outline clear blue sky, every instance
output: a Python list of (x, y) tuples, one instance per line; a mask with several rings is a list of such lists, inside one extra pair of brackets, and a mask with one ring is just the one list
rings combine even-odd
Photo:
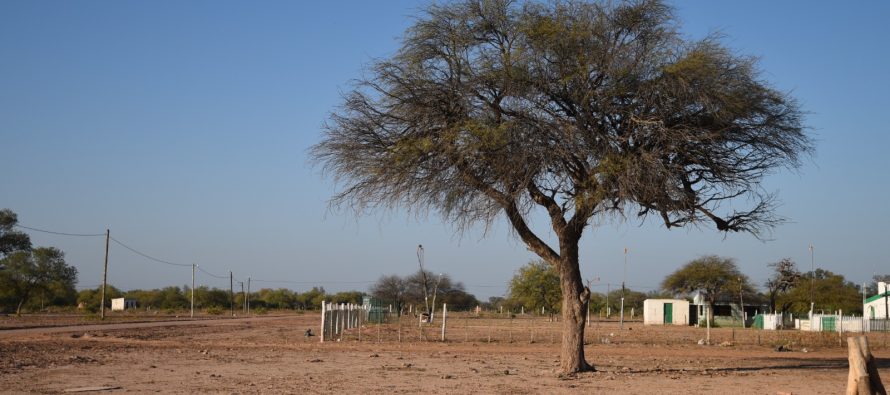
[[(363, 2), (107, 1), (76, 2), (0, 1), (0, 148), (4, 172), (0, 184), (0, 205), (18, 213), (22, 225), (70, 233), (101, 233), (109, 227), (113, 237), (141, 251), (167, 261), (198, 264), (218, 276), (232, 270), (238, 279), (292, 280), (306, 284), (258, 283), (253, 288), (286, 286), (301, 291), (318, 284), (331, 291), (365, 288), (382, 274), (407, 274), (416, 269), (416, 244), (425, 245), (427, 265), (432, 271), (449, 273), (480, 298), (502, 294), (513, 271), (535, 257), (500, 223), (486, 235), (481, 229), (457, 237), (436, 215), (420, 218), (398, 211), (358, 219), (345, 212), (329, 212), (325, 203), (336, 187), (307, 162), (307, 148), (319, 141), (323, 122), (370, 59), (391, 55), (399, 45), (399, 37), (426, 2), (404, 1)], [(644, 292), (657, 286), (665, 275), (702, 253), (736, 257), (741, 269), (760, 285), (769, 275), (765, 264), (790, 256), (803, 269), (810, 270), (809, 244), (815, 245), (815, 266), (840, 273), (856, 283), (890, 271), (887, 252), (880, 247), (888, 241), (888, 125), (890, 82), (890, 2), (868, 1), (851, 6), (833, 2), (695, 2), (675, 2), (684, 33), (695, 39), (717, 30), (725, 35), (725, 44), (743, 54), (759, 55), (764, 77), (800, 100), (817, 143), (817, 153), (798, 173), (783, 172), (766, 179), (766, 190), (778, 191), (784, 204), (778, 212), (792, 221), (774, 230), (773, 241), (761, 242), (741, 233), (725, 237), (710, 228), (667, 231), (656, 224), (608, 223), (588, 231), (580, 252), (584, 278), (601, 277), (597, 292), (622, 281), (623, 247), (630, 248), (627, 284)], [(190, 283), (190, 269), (154, 263), (112, 243), (109, 282), (126, 290)], [(79, 271), (81, 288), (101, 284), (104, 238), (68, 237), (30, 232), (35, 245), (58, 246)], [(223, 287), (229, 283), (199, 273), (198, 283)]]

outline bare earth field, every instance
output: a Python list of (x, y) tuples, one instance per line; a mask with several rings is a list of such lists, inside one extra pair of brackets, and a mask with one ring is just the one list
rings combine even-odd
[[(794, 331), (771, 331), (712, 329), (712, 346), (697, 345), (697, 340), (705, 336), (705, 328), (677, 327), (645, 327), (637, 321), (620, 330), (617, 323), (593, 322), (588, 334), (587, 356), (599, 371), (567, 377), (558, 376), (558, 324), (542, 319), (485, 319), (456, 316), (448, 322), (447, 342), (439, 342), (440, 326), (427, 327), (422, 335), (415, 321), (384, 325), (370, 324), (322, 344), (317, 337), (303, 337), (307, 327), (316, 332), (321, 319), (315, 314), (213, 320), (106, 324), (83, 327), (22, 328), (45, 324), (64, 325), (65, 319), (0, 317), (0, 363), (0, 393), (58, 393), (70, 389), (101, 386), (118, 387), (104, 392), (233, 393), (579, 393), (679, 394), (684, 393), (778, 394), (836, 394), (844, 392), (847, 374), (847, 352), (838, 335), (804, 334)], [(883, 379), (890, 377), (889, 353), (882, 334), (871, 334), (870, 340)], [(775, 352), (776, 344), (789, 345), (791, 352)]]

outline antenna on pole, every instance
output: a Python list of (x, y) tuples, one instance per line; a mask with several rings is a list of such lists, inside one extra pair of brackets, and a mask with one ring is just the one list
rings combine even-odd
[(624, 272), (622, 281), (621, 304), (620, 309), (621, 307), (620, 316), (620, 329), (623, 329), (624, 317), (624, 312), (625, 290), (625, 286), (627, 267), (627, 259), (628, 249), (626, 246), (624, 249)]
[(418, 245), (417, 250), (417, 255), (419, 264), (422, 283), (423, 287), (426, 311), (429, 317), (431, 310), (430, 312), (429, 296), (429, 286), (424, 265), (424, 249), (422, 245)]
[(811, 257), (811, 267), (812, 273), (811, 278), (810, 297), (811, 301), (810, 312), (811, 318), (814, 311), (814, 299), (815, 279), (816, 275), (814, 261), (814, 248), (813, 244), (809, 244), (809, 249)]

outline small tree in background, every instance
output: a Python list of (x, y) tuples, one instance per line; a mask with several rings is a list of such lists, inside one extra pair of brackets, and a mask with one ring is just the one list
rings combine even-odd
[(0, 212), (0, 258), (4, 257), (10, 253), (16, 251), (26, 251), (31, 249), (31, 244), (29, 236), (25, 233), (13, 229), (18, 222), (16, 213), (8, 209), (2, 209)]
[(304, 309), (309, 310), (315, 310), (320, 308), (322, 303), (328, 295), (326, 293), (323, 287), (312, 287), (312, 289), (297, 295), (295, 302)]
[[(773, 269), (773, 276), (765, 283), (769, 305), (770, 312), (780, 311), (783, 316), (788, 312), (793, 303), (787, 298), (783, 298), (786, 294), (803, 281), (802, 275), (797, 269), (795, 262), (789, 258), (785, 258), (777, 262), (771, 263), (767, 265)], [(782, 302), (778, 303), (781, 298)]]
[(406, 299), (407, 285), (403, 279), (397, 275), (383, 275), (370, 287), (370, 292), (373, 297), (387, 303), (392, 303), (396, 308), (397, 314), (401, 317), (402, 308)]
[(65, 263), (63, 252), (53, 247), (41, 247), (30, 251), (15, 251), (8, 255), (0, 261), (4, 268), (0, 272), (0, 290), (5, 298), (15, 301), (16, 307), (16, 314), (21, 314), (22, 306), (33, 296), (42, 294), (47, 295), (55, 290), (73, 293), (77, 280), (77, 269)]
[(877, 285), (878, 282), (884, 282), (890, 284), (890, 274), (876, 274), (872, 276), (872, 281), (866, 285), (866, 291), (868, 295), (874, 295), (878, 294), (878, 290)]
[(347, 304), (362, 304), (365, 293), (360, 291), (342, 291), (335, 294), (331, 295), (330, 300), (333, 303), (338, 304), (342, 303)]
[(713, 305), (718, 297), (725, 294), (738, 295), (739, 290), (749, 293), (755, 292), (747, 277), (739, 271), (733, 259), (711, 255), (707, 255), (691, 261), (665, 278), (662, 284), (662, 288), (675, 294), (689, 295), (697, 291), (701, 293), (708, 305), (708, 313), (706, 318), (709, 324), (713, 321)]
[(562, 298), (559, 275), (553, 266), (543, 261), (532, 261), (520, 268), (510, 281), (508, 292), (508, 298), (514, 305), (523, 306), (528, 310), (538, 312), (544, 311), (550, 315), (559, 311)]
[(811, 271), (802, 274), (801, 280), (788, 292), (777, 297), (777, 303), (790, 305), (790, 310), (798, 314), (805, 314), (809, 312), (812, 299), (816, 311), (834, 312), (841, 309), (845, 314), (861, 314), (863, 308), (861, 291), (858, 285), (846, 280), (844, 276), (827, 270), (816, 268), (815, 273)]

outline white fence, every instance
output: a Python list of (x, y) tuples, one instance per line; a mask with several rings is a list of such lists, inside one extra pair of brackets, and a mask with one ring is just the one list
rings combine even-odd
[(344, 330), (360, 327), (367, 318), (367, 311), (364, 306), (355, 304), (335, 304), (322, 301), (320, 341), (330, 340), (337, 336), (342, 334)]
[[(759, 329), (770, 330), (775, 330), (781, 327), (783, 319), (782, 314), (761, 314), (759, 318), (755, 317), (755, 327), (760, 326), (762, 327)], [(760, 320), (763, 322), (756, 322)]]
[(818, 314), (814, 314), (810, 320), (797, 320), (797, 328), (804, 331), (831, 332), (837, 332), (841, 333), (848, 332), (869, 332), (871, 329), (870, 321), (860, 316), (844, 316), (840, 314), (834, 315)]

